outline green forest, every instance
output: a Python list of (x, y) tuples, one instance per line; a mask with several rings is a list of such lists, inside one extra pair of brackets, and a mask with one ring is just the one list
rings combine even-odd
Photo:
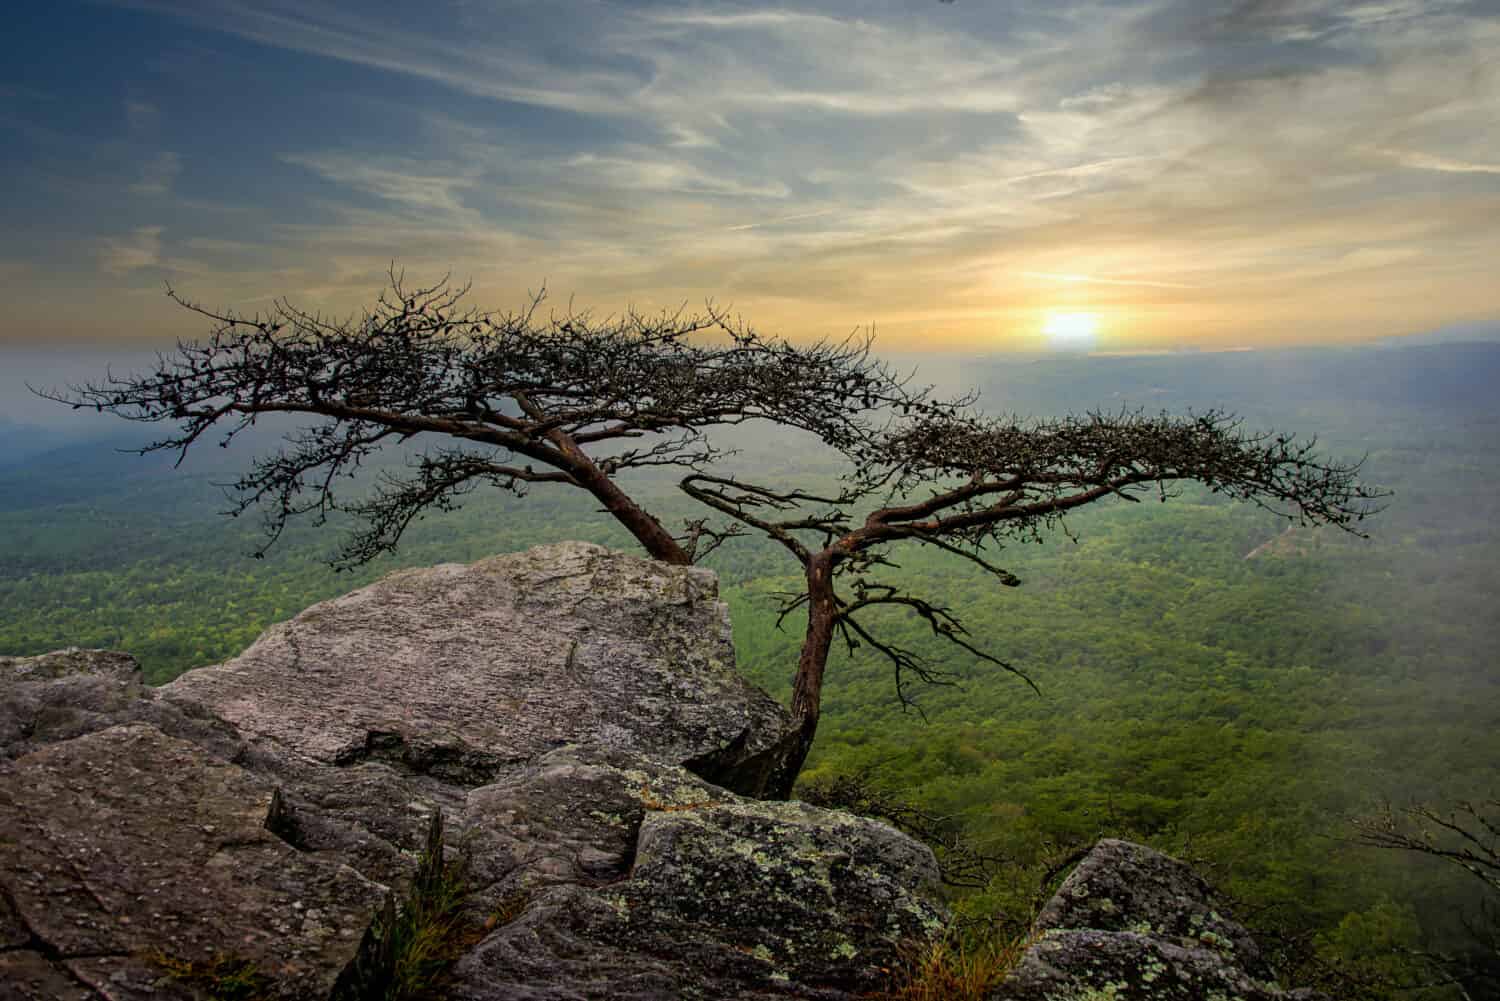
[[(952, 683), (920, 689), (916, 712), (896, 700), (889, 663), (866, 651), (834, 653), (820, 732), (802, 784), (853, 774), (947, 821), (995, 862), (984, 887), (961, 891), (960, 912), (1024, 923), (1050, 864), (1102, 834), (1140, 839), (1198, 864), (1305, 979), (1340, 968), (1356, 978), (1410, 986), (1425, 975), (1413, 953), (1462, 953), (1482, 902), (1480, 883), (1427, 857), (1356, 845), (1356, 823), (1389, 805), (1448, 804), (1500, 795), (1500, 673), (1495, 666), (1500, 579), (1500, 411), (1500, 344), (1427, 347), (1057, 360), (991, 358), (956, 364), (988, 412), (1045, 414), (1138, 407), (1179, 412), (1224, 405), (1257, 426), (1317, 435), (1327, 455), (1364, 460), (1364, 480), (1392, 492), (1366, 537), (1290, 526), (1270, 513), (1187, 487), (1164, 503), (1101, 503), (1069, 518), (1066, 532), (990, 554), (1024, 584), (1005, 589), (978, 568), (927, 549), (897, 553), (902, 581), (958, 613), (980, 646), (1027, 672), (1041, 692), (934, 637), (923, 621), (894, 611), (881, 620), (885, 635), (939, 663)], [(174, 469), (167, 458), (122, 453), (124, 430), (101, 418), (95, 436), (28, 455), (13, 435), (0, 459), (0, 654), (33, 654), (70, 645), (118, 648), (138, 656), (153, 684), (236, 654), (270, 624), (400, 567), (466, 560), (568, 538), (631, 548), (630, 539), (584, 497), (541, 487), (525, 498), (475, 493), (460, 510), (420, 521), (394, 556), (338, 575), (327, 567), (340, 527), (297, 525), (260, 561), (255, 518), (225, 519), (221, 483), (277, 441), (274, 429), (227, 452), (211, 448)], [(741, 538), (709, 557), (731, 609), (741, 670), (784, 701), (802, 633), (794, 620), (777, 629), (775, 593), (798, 588), (797, 565), (770, 544)], [(739, 428), (735, 461), (766, 482), (823, 483), (839, 472), (812, 442)], [(668, 525), (695, 512), (666, 477), (634, 483)], [(1373, 984), (1370, 996), (1458, 999), (1453, 987), (1395, 990)]]

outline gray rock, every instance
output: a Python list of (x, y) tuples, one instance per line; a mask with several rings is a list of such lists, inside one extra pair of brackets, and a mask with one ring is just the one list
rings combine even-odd
[(712, 575), (571, 544), (460, 566), (402, 573), (273, 628), (240, 658), (151, 690), (128, 655), (76, 650), (0, 663), (0, 834), (0, 945), (18, 997), (189, 998), (205, 988), (177, 974), (202, 972), (226, 957), (275, 974), (277, 997), (327, 997), (359, 949), (386, 886), (403, 895), (433, 813), (448, 817), (450, 855), (468, 860), (468, 913), (482, 941), (458, 964), (448, 997), (460, 998), (850, 998), (882, 986), (903, 945), (929, 936), (943, 918), (931, 852), (880, 823), (794, 804), (753, 802), (705, 780), (774, 744), (787, 714), (735, 674), (727, 618)]
[(1254, 980), (1212, 948), (1184, 948), (1169, 941), (1138, 933), (1075, 929), (1048, 931), (1028, 949), (1023, 961), (993, 996), (994, 1001), (1211, 1001), (1285, 1001), (1289, 996), (1276, 987)]
[(711, 570), (671, 566), (582, 543), (561, 543), (463, 565), (452, 564), (398, 573), (351, 594), (317, 605), (268, 631), (240, 656), (222, 665), (189, 672), (162, 689), (170, 700), (207, 706), (252, 741), (328, 765), (377, 760), (459, 784), (481, 786), (511, 766), (568, 743), (591, 743), (625, 748), (711, 772), (770, 746), (786, 727), (786, 711), (736, 674), (728, 617)]
[(105, 650), (70, 647), (65, 649), (31, 657), (0, 656), (0, 685), (31, 681), (42, 681), (80, 675), (93, 675), (139, 685), (142, 680), (141, 669), (135, 658), (127, 653)]
[(402, 851), (420, 845), (429, 818), (438, 808), (452, 814), (462, 807), (464, 791), (423, 776), (402, 773), (377, 761), (332, 769), (287, 756), (280, 757), (248, 745), (231, 725), (190, 700), (170, 700), (142, 683), (137, 663), (127, 653), (71, 649), (29, 658), (0, 658), (0, 760), (18, 757), (45, 746), (126, 724), (147, 723), (167, 734), (190, 742), (213, 756), (242, 766), (283, 791), (277, 834), (301, 850), (333, 853), (379, 883), (400, 884), (411, 874), (412, 859)]
[(1286, 992), (1271, 980), (1268, 967), (1248, 931), (1221, 910), (1207, 884), (1187, 865), (1142, 845), (1106, 838), (1075, 868), (1040, 913), (1033, 929), (1039, 937), (1027, 950), (1020, 964), (991, 996), (992, 1001), (1202, 1001), (1320, 1001), (1321, 995), (1303, 991)]
[(184, 978), (226, 958), (274, 973), (277, 997), (326, 997), (355, 955), (387, 886), (406, 892), (416, 851), (435, 811), (450, 817), (449, 849), (470, 859), (470, 915), (495, 927), (460, 965), (454, 997), (846, 997), (875, 985), (904, 942), (926, 935), (941, 919), (931, 853), (883, 825), (797, 805), (748, 802), (679, 766), (714, 775), (773, 744), (787, 721), (780, 707), (735, 675), (727, 619), (713, 576), (571, 543), (479, 563), (399, 574), (272, 629), (241, 657), (153, 691), (128, 655), (76, 650), (0, 662), (0, 871), (0, 947), (21, 997), (188, 998), (205, 988)]
[(0, 657), (0, 760), (17, 757), (51, 743), (68, 740), (124, 723), (147, 722), (172, 735), (188, 739), (228, 758), (244, 754), (243, 743), (232, 727), (200, 707), (163, 702), (143, 681), (138, 663), (128, 654), (114, 651), (71, 648), (34, 657)]
[(1216, 909), (1213, 891), (1190, 866), (1145, 846), (1117, 839), (1101, 839), (1071, 873), (1039, 914), (1035, 925), (1045, 929), (1085, 929), (1138, 932), (1188, 948), (1211, 948), (1252, 976), (1267, 978), (1271, 973), (1248, 930)]
[[(387, 891), (340, 862), (297, 851), (266, 828), (276, 790), (243, 769), (144, 723), (113, 728), (42, 748), (11, 762), (0, 774), (0, 887), (51, 973), (93, 986), (101, 998), (192, 997), (184, 983), (170, 974), (182, 964), (206, 964), (224, 956), (253, 964), (274, 982), (271, 996), (290, 999), (325, 996), (350, 960)], [(45, 983), (44, 972), (28, 959), (30, 975)]]
[(472, 791), (464, 820), (482, 909), (510, 918), (459, 963), (450, 997), (471, 1000), (588, 998), (852, 998), (883, 987), (904, 946), (930, 938), (947, 916), (937, 897), (938, 871), (930, 849), (878, 822), (799, 804), (747, 800), (617, 747), (560, 749), (506, 782)]
[[(368, 927), (383, 900), (405, 894), (434, 813), (449, 819), (449, 854), (467, 864), (466, 929), (477, 943), (457, 963), (443, 995), (458, 1001), (534, 1001), (811, 998), (843, 1001), (880, 991), (905, 950), (930, 938), (944, 921), (932, 852), (883, 824), (801, 804), (756, 802), (712, 783), (776, 742), (787, 714), (734, 673), (727, 618), (712, 575), (570, 543), (480, 562), (401, 573), (272, 628), (240, 657), (151, 690), (128, 654), (73, 649), (33, 658), (0, 658), (0, 1000), (197, 1001), (217, 974), (252, 962), (272, 998), (323, 998), (348, 989), (376, 965)], [(1038, 938), (996, 1001), (1290, 1001), (1315, 997), (1277, 988), (1247, 931), (1224, 914), (1188, 867), (1135, 844), (1105, 840), (1069, 877), (1038, 919)]]

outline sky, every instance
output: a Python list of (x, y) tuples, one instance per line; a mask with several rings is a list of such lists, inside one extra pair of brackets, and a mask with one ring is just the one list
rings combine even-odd
[(801, 339), (874, 328), (879, 346), (901, 351), (1217, 349), (1363, 341), (1500, 317), (1500, 0), (1145, 0), (1141, 2), (870, 0), (789, 4), (660, 0), (120, 0), (9, 7), (0, 50), (0, 284), (6, 292), (0, 346), (65, 349), (79, 343), (134, 349), (207, 332), (163, 294), (167, 284), (204, 305), (252, 313), (275, 299), (342, 316), (373, 300), (393, 262), (412, 278), (472, 282), (475, 305), (508, 310), (542, 287), (557, 307), (658, 310), (715, 302), (759, 329)]

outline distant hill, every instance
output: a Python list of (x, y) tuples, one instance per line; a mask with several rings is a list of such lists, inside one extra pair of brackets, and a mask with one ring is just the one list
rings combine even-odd
[(0, 415), (0, 468), (18, 463), (60, 447), (70, 442), (75, 442), (91, 436), (82, 434), (76, 429), (65, 431), (50, 429), (33, 424), (18, 422)]
[(1388, 338), (1378, 342), (1381, 346), (1400, 347), (1441, 344), (1484, 342), (1500, 342), (1500, 321), (1493, 320), (1449, 325), (1433, 330)]
[(1259, 423), (1283, 424), (1300, 410), (1324, 410), (1335, 400), (1342, 406), (1373, 403), (1385, 407), (1430, 407), (1467, 412), (1492, 408), (1495, 386), (1500, 384), (1500, 340), (1351, 348), (1315, 348), (1017, 361), (998, 357), (974, 359), (965, 372), (982, 393), (981, 406), (989, 411), (1045, 414), (1140, 407), (1150, 410), (1200, 410), (1215, 406), (1231, 409)]

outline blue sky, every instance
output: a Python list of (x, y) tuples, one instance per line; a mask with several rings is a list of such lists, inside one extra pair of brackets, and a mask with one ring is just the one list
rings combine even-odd
[(0, 340), (13, 344), (159, 340), (201, 332), (161, 294), (166, 281), (203, 303), (251, 311), (274, 295), (340, 314), (374, 298), (393, 259), (414, 276), (471, 279), (480, 305), (512, 308), (533, 288), (603, 310), (728, 303), (754, 325), (802, 337), (874, 325), (882, 342), (901, 350), (1029, 348), (1072, 337), (1100, 351), (1352, 341), (1500, 317), (1500, 58), (1500, 4), (1493, 0), (1160, 0), (1114, 3), (869, 0), (777, 6), (751, 2), (265, 2), (130, 0), (27, 5), (9, 13), (0, 80), (0, 278), (10, 295)]

